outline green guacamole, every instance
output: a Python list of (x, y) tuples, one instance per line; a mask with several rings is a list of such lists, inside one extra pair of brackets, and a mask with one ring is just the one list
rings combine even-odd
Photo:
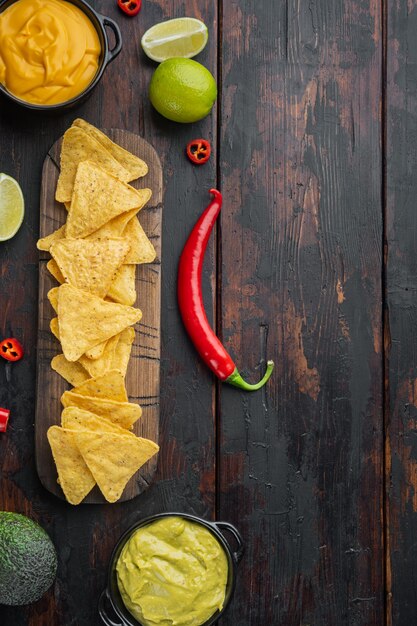
[(117, 578), (119, 590), (126, 608), (143, 626), (199, 626), (208, 620), (217, 610), (223, 608), (228, 571), (228, 564), (225, 552), (220, 544), (207, 528), (180, 517), (171, 516), (159, 519), (137, 530), (123, 548), (117, 563)]

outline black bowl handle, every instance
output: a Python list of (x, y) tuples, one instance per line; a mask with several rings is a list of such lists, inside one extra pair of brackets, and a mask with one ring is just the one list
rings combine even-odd
[(223, 531), (227, 531), (231, 533), (234, 537), (237, 543), (237, 551), (232, 552), (234, 560), (238, 564), (242, 558), (244, 553), (244, 543), (241, 535), (237, 529), (231, 524), (226, 522), (214, 522), (214, 524), (223, 535)]
[(122, 48), (122, 37), (120, 29), (116, 22), (106, 16), (100, 15), (99, 13), (98, 17), (104, 29), (107, 25), (113, 32), (115, 37), (115, 46), (111, 50), (109, 49), (107, 53), (105, 61), (105, 65), (106, 65), (113, 61), (117, 57), (120, 52)]
[(109, 600), (109, 595), (107, 589), (102, 592), (99, 599), (98, 608), (99, 614), (103, 622), (107, 626), (126, 626), (126, 623), (124, 621), (120, 622), (115, 622), (111, 620), (106, 610), (106, 605)]

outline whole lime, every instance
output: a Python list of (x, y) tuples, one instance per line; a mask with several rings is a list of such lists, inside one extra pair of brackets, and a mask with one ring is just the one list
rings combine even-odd
[(160, 114), (171, 120), (182, 123), (189, 123), (197, 121), (205, 117), (210, 113), (217, 96), (217, 86), (214, 78), (207, 68), (194, 60), (183, 58), (171, 58), (161, 63), (154, 72), (150, 85), (149, 96), (151, 103)]

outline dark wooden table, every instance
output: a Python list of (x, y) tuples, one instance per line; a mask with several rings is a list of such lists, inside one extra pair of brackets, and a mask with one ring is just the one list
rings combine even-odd
[[(0, 609), (0, 623), (7, 626), (98, 626), (97, 599), (104, 586), (109, 555), (120, 534), (138, 518), (162, 511), (182, 511), (235, 523), (247, 542), (233, 603), (222, 626), (339, 626), (343, 625), (412, 626), (417, 621), (417, 0), (199, 0), (146, 0), (137, 19), (124, 18), (110, 0), (96, 0), (92, 5), (120, 22), (125, 46), (88, 102), (75, 111), (55, 117), (36, 116), (0, 105), (0, 170), (19, 179), (26, 199), (26, 220), (15, 239), (0, 245), (0, 325), (2, 337), (11, 329), (26, 345), (26, 358), (15, 367), (10, 385), (0, 365), (0, 405), (12, 409), (9, 431), (0, 437), (0, 508), (30, 515), (46, 528), (58, 548), (59, 566), (56, 584), (36, 606)], [(125, 128), (143, 135), (161, 155), (165, 180), (163, 247), (161, 450), (157, 477), (147, 492), (135, 500), (117, 505), (72, 507), (49, 494), (41, 486), (34, 466), (34, 427), (38, 268), (39, 197), (41, 166), (48, 149), (78, 115), (101, 127)], [(155, 65), (140, 52), (140, 35), (155, 22), (183, 15), (200, 17), (209, 27), (210, 43), (198, 58), (218, 77), (219, 97), (213, 113), (201, 123), (183, 126), (163, 120), (150, 106), (146, 91)], [(266, 390), (250, 394), (217, 384), (188, 341), (179, 318), (175, 289), (178, 257), (192, 225), (208, 201), (208, 189), (216, 185), (224, 194), (224, 209), (206, 261), (204, 276), (205, 299), (213, 323), (243, 372), (253, 381), (258, 378), (268, 357), (276, 360), (276, 370)], [(184, 145), (197, 135), (209, 138), (215, 148), (210, 163), (196, 169), (184, 157)]]

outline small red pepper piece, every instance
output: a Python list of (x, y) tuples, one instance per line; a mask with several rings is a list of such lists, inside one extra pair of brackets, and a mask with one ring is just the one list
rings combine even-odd
[(118, 0), (117, 4), (120, 9), (128, 16), (132, 17), (138, 14), (141, 8), (142, 0)]
[(7, 429), (10, 412), (8, 409), (0, 408), (0, 432), (6, 432)]
[(195, 139), (187, 144), (186, 152), (189, 159), (195, 164), (199, 165), (207, 162), (210, 157), (211, 153), (211, 147), (210, 142), (204, 139)]
[(252, 391), (259, 389), (267, 382), (271, 375), (274, 367), (273, 361), (268, 361), (266, 371), (261, 381), (255, 384), (250, 384), (243, 380), (232, 359), (210, 326), (205, 312), (202, 295), (202, 271), (205, 252), (211, 232), (221, 209), (222, 203), (222, 194), (218, 191), (212, 188), (210, 192), (214, 197), (195, 225), (185, 245), (179, 261), (178, 280), (178, 301), (181, 314), (185, 327), (198, 352), (205, 362), (220, 380), (245, 390)]
[(7, 338), (0, 342), (0, 356), (1, 356), (8, 361), (14, 362), (19, 360), (23, 357), (24, 351), (22, 346), (17, 339), (13, 338)]

